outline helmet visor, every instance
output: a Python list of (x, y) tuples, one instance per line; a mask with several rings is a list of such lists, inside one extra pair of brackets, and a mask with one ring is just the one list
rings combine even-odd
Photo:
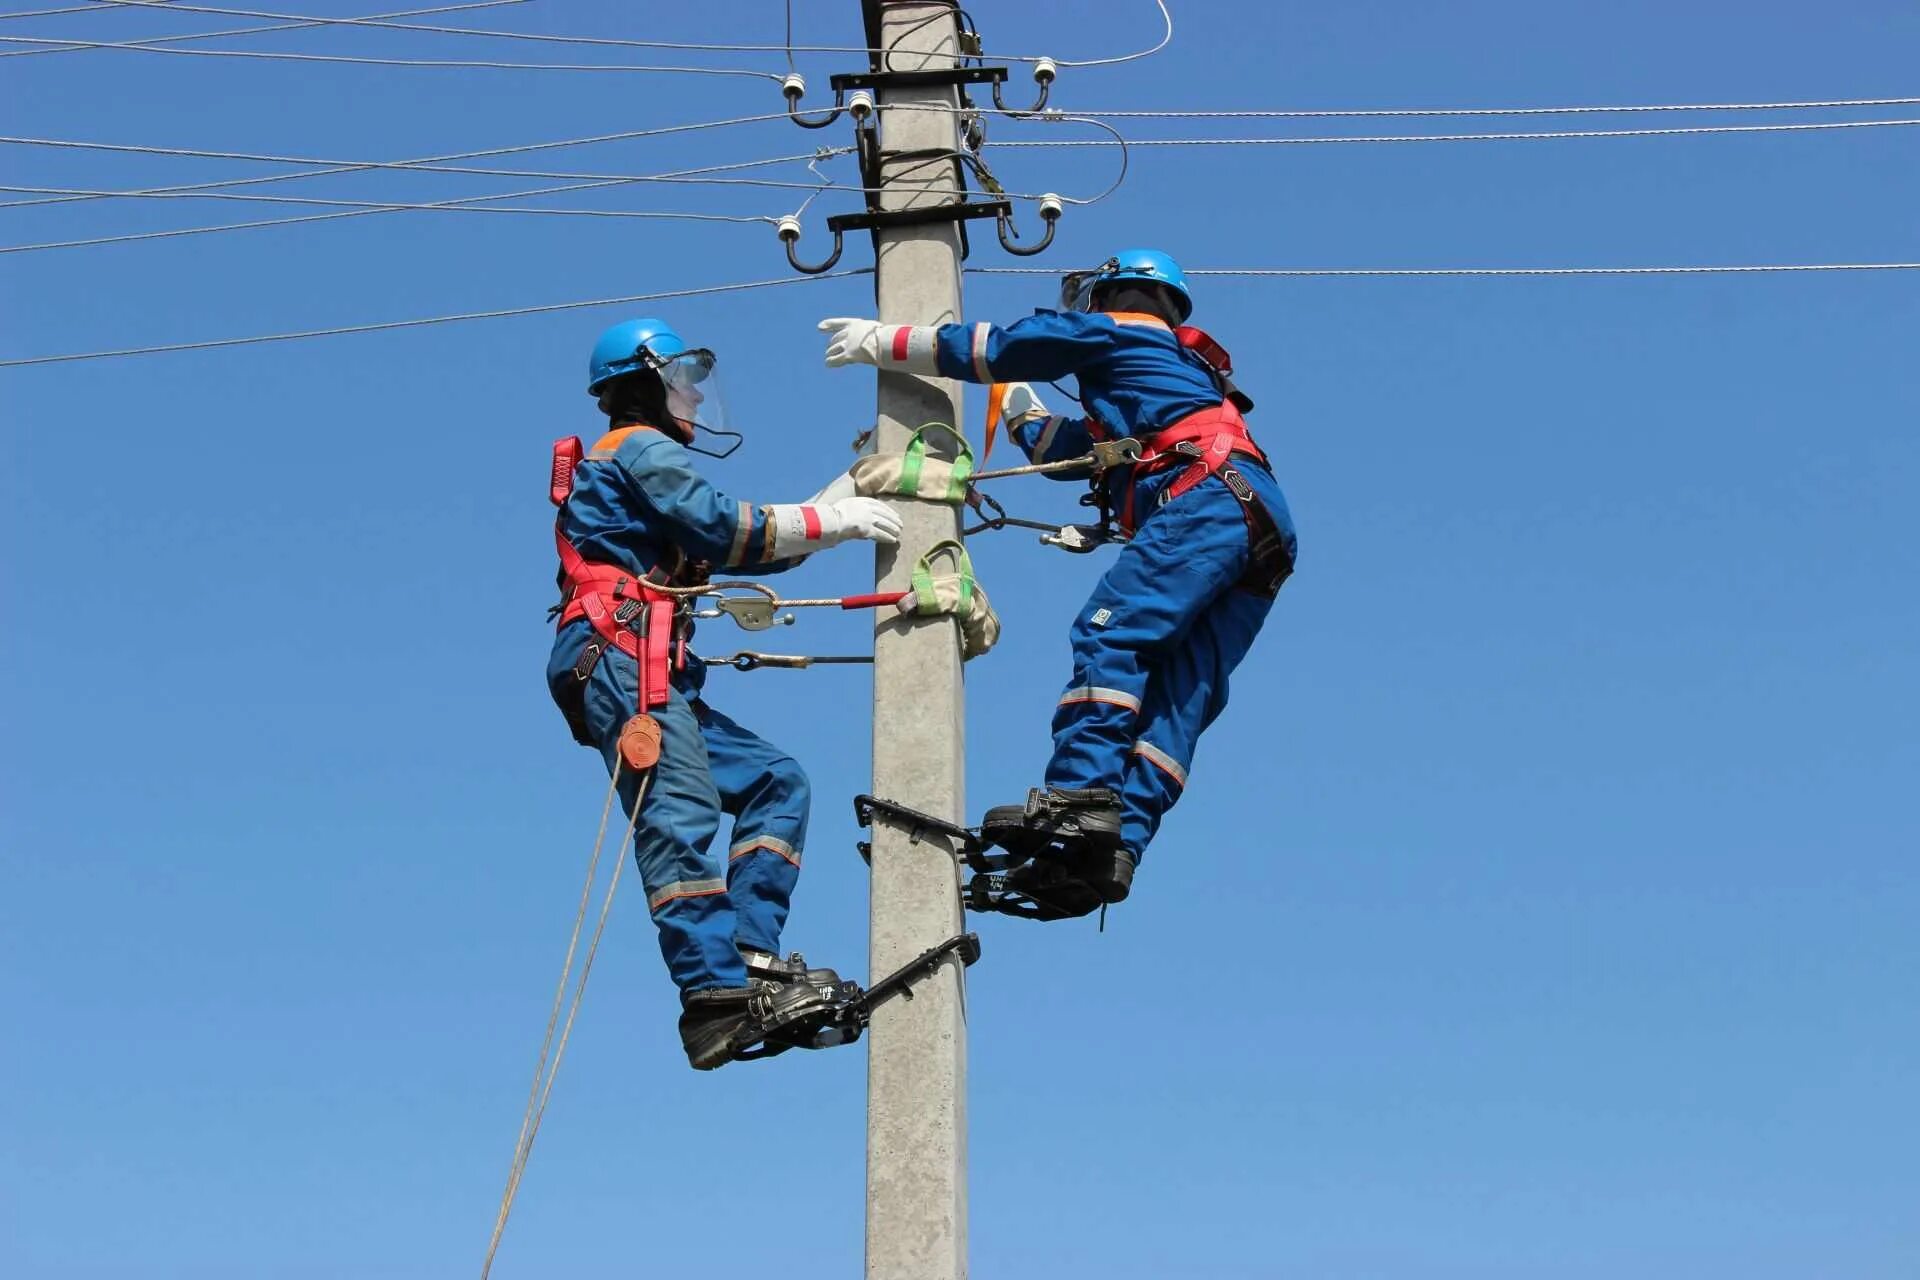
[(699, 430), (727, 435), (731, 431), (722, 385), (716, 370), (716, 358), (710, 350), (695, 349), (668, 358), (659, 365), (657, 371), (665, 388), (668, 412), (691, 434)]
[(1116, 271), (1119, 266), (1117, 259), (1111, 259), (1096, 269), (1071, 272), (1062, 277), (1059, 299), (1059, 310), (1088, 312), (1091, 308), (1093, 290), (1102, 279)]

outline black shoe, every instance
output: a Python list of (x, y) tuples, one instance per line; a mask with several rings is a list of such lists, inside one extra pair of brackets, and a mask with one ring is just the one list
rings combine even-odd
[(997, 806), (986, 811), (980, 828), (982, 839), (1021, 858), (1038, 858), (1057, 844), (1064, 848), (1085, 847), (1101, 850), (1117, 849), (1120, 837), (1121, 811), (1117, 794), (1107, 787), (1079, 789), (1032, 788), (1024, 805)]
[(713, 1070), (732, 1060), (741, 1037), (751, 1034), (754, 1019), (749, 1006), (756, 987), (707, 989), (682, 995), (683, 1011), (679, 1020), (679, 1029), (690, 1064), (697, 1070)]
[(1042, 857), (1024, 864), (1006, 873), (1004, 880), (1004, 890), (1031, 904), (1031, 909), (1013, 912), (1024, 917), (1044, 921), (1082, 917), (1099, 910), (1104, 901), (1093, 888), (1079, 879), (1062, 862), (1050, 857)]
[(1110, 905), (1122, 902), (1128, 897), (1137, 862), (1134, 856), (1124, 849), (1101, 850), (1084, 846), (1066, 855), (1064, 865), (1068, 873), (1085, 885), (1104, 903)]

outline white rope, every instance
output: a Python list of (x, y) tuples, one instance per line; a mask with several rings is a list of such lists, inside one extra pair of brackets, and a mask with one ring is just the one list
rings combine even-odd
[(797, 276), (615, 297), (385, 322), (124, 349), (0, 360), (0, 368), (23, 367), (128, 356), (206, 350), (274, 342), (387, 331), (466, 321), (504, 318), (769, 288), (873, 274), (870, 268), (856, 268), (809, 276)]
[(1329, 145), (1369, 143), (1414, 143), (1503, 141), (1797, 132), (1908, 126), (1920, 125), (1920, 119), (1881, 120), (1657, 128), (1616, 130), (1350, 136), (1323, 136), (1256, 138), (1124, 139), (1124, 143), (1109, 139), (1034, 140), (995, 141), (989, 145), (998, 148), (1055, 148), (1072, 147), (1277, 146)]
[(583, 64), (474, 60), (409, 59), (244, 50), (183, 49), (138, 42), (80, 41), (22, 37), (0, 37), (0, 43), (46, 45), (66, 49), (119, 49), (155, 54), (210, 58), (251, 59), (349, 65), (535, 71), (661, 73), (753, 78), (779, 83), (782, 77), (771, 72), (734, 68), (616, 64)]
[[(1634, 276), (1920, 270), (1920, 262), (1859, 263), (1529, 268), (1467, 267), (1463, 268), (1205, 268), (1185, 270), (1187, 276), (1265, 278), (1321, 277), (1453, 277), (1546, 276)], [(965, 269), (967, 275), (1025, 275), (1058, 276), (1060, 272), (1045, 268), (986, 267)]]
[[(487, 1280), (524, 1173), (566, 1049), (626, 861), (626, 851), (652, 779), (651, 772), (641, 778), (625, 832), (616, 848), (615, 862), (558, 1042), (554, 1044), (554, 1032), (597, 872), (613, 798), (623, 763), (617, 755), (608, 793), (554, 999), (509, 1174), (481, 1272), (481, 1280)], [(549, 1047), (553, 1048), (550, 1065), (548, 1059)]]
[[(767, 113), (542, 142), (491, 148), (390, 162), (362, 161), (329, 162), (326, 167), (307, 171), (144, 189), (117, 195), (142, 195), (223, 189), (383, 169), (425, 169), (441, 163), (618, 142), (785, 119), (785, 112)], [(220, 155), (238, 157), (246, 153), (214, 153), (183, 148), (139, 147), (123, 144), (104, 144), (62, 140), (0, 137), (0, 144), (55, 146), (110, 150), (122, 147), (147, 154), (195, 156)], [(52, 199), (0, 202), (0, 208), (19, 207), (70, 202), (94, 197), (61, 197)], [(301, 158), (260, 155), (252, 158), (275, 163), (313, 163)]]
[[(1172, 41), (1174, 30), (1173, 19), (1164, 0), (1155, 0), (1164, 23), (1164, 32), (1159, 41), (1149, 48), (1132, 53), (1104, 58), (1075, 60), (1055, 59), (1056, 65), (1061, 67), (1084, 68), (1117, 65), (1145, 58), (1162, 51)], [(1038, 61), (1031, 57), (1010, 57), (1002, 60), (1019, 61)]]
[[(60, 241), (0, 247), (0, 254), (117, 244), (292, 225), (368, 216), (395, 210), (389, 206), (352, 209), (336, 212)], [(676, 176), (670, 174), (646, 177), (615, 178), (526, 189), (510, 192), (454, 199), (407, 207), (425, 210), (460, 210), (466, 207), (500, 201), (616, 187), (636, 182)], [(708, 167), (712, 170), (731, 170), (807, 158), (802, 155)], [(117, 194), (132, 196), (167, 193), (122, 192)], [(698, 174), (704, 170), (686, 170), (687, 174)]]

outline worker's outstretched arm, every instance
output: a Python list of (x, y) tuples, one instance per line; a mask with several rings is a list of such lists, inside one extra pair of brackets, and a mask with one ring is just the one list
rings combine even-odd
[(1091, 313), (1042, 311), (1004, 328), (984, 323), (931, 326), (889, 325), (858, 318), (833, 318), (821, 322), (820, 329), (830, 334), (826, 362), (830, 368), (855, 363), (980, 383), (1054, 380), (1071, 375), (1112, 350), (1117, 329), (1110, 317)]
[[(1050, 414), (1044, 404), (1025, 382), (1008, 384), (1003, 400), (1001, 420), (1011, 438), (1033, 463), (1054, 463), (1083, 457), (1091, 451), (1094, 438), (1085, 419)], [(1076, 482), (1085, 481), (1085, 472), (1049, 473), (1049, 478)]]
[(622, 444), (616, 458), (654, 512), (673, 529), (675, 541), (691, 556), (732, 573), (769, 573), (790, 568), (807, 555), (851, 539), (896, 543), (901, 527), (898, 516), (877, 498), (849, 497), (818, 503), (755, 505), (729, 497), (696, 471), (687, 450), (658, 432), (642, 432)]

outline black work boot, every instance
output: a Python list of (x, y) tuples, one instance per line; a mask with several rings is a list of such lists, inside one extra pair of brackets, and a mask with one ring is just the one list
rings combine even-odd
[(712, 1070), (733, 1060), (736, 1045), (749, 1035), (754, 1021), (749, 1004), (757, 988), (719, 988), (683, 994), (679, 1029), (690, 1064), (697, 1070)]
[(743, 1056), (771, 1056), (788, 1048), (824, 1048), (853, 1042), (860, 1037), (860, 1024), (839, 1015), (863, 994), (858, 984), (841, 978), (832, 968), (810, 966), (803, 955), (797, 951), (784, 958), (742, 945), (740, 949), (755, 994), (749, 1006), (753, 1023), (746, 1033), (764, 1039), (763, 1050)]
[(1081, 848), (1111, 850), (1119, 846), (1121, 815), (1118, 795), (1107, 787), (1078, 789), (1032, 788), (1024, 805), (997, 806), (986, 811), (981, 826), (982, 839), (1022, 858), (1036, 858), (1058, 844), (1063, 852)]
[(1031, 903), (1032, 910), (1022, 908), (1013, 913), (1032, 919), (1044, 921), (1081, 917), (1091, 914), (1101, 907), (1102, 899), (1096, 891), (1069, 871), (1063, 862), (1051, 856), (1034, 859), (1007, 872), (1004, 881), (1006, 889)]
[(1085, 885), (1107, 905), (1116, 904), (1128, 898), (1137, 862), (1133, 854), (1124, 849), (1117, 848), (1106, 850), (1084, 846), (1067, 854), (1063, 863), (1068, 873)]

